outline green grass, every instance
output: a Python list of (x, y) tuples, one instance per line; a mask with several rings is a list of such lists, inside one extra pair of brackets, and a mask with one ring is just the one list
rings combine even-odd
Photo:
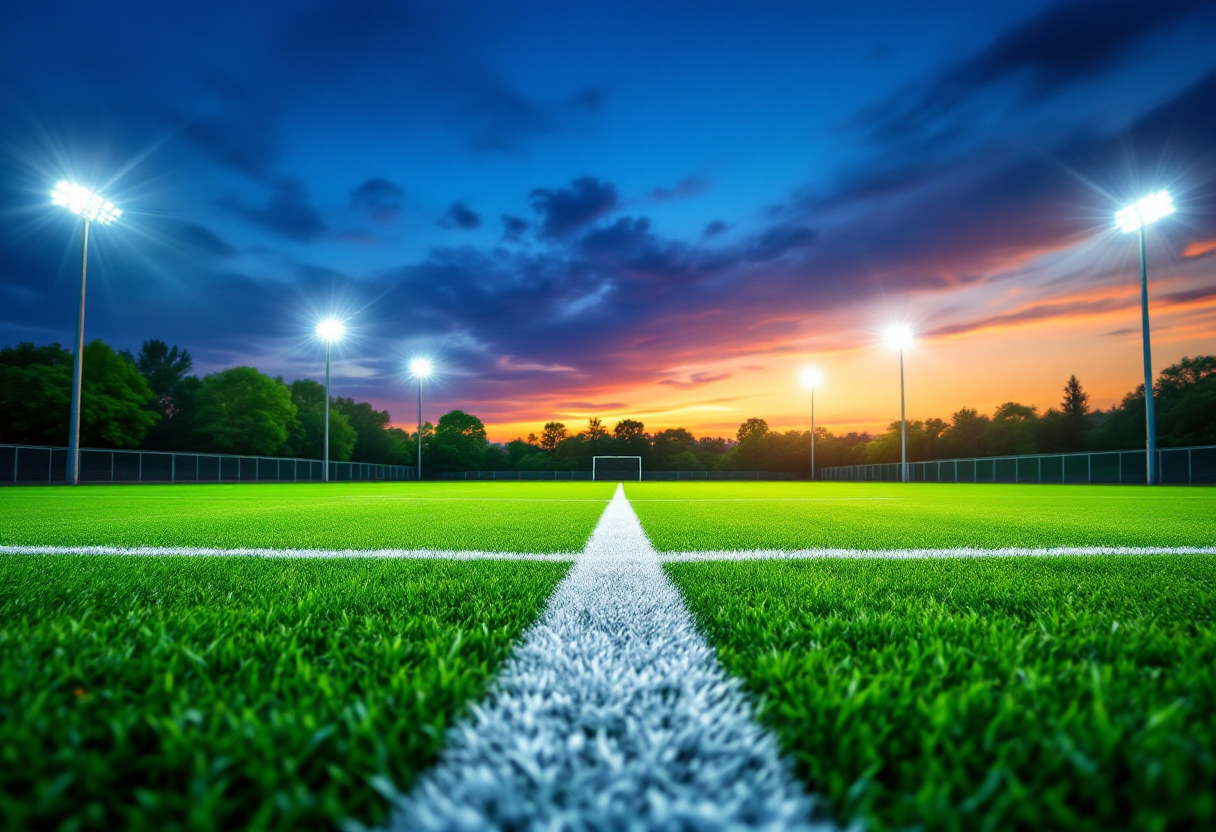
[(867, 549), (976, 547), (981, 548), (1080, 546), (1216, 546), (1216, 489), (1156, 487), (831, 483), (626, 483), (626, 492), (654, 546), (660, 551), (756, 549), (847, 548)]
[(421, 548), (525, 552), (576, 552), (581, 550), (616, 488), (615, 483), (450, 483), (294, 484), (51, 487), (0, 488), (0, 545), (84, 545), (358, 549)]
[(385, 783), (403, 789), (435, 755), (445, 730), (468, 702), (481, 696), (512, 643), (537, 613), (569, 565), (545, 562), (118, 557), (0, 555), (0, 826), (6, 829), (112, 830), (334, 829), (343, 817), (369, 825), (386, 817)]
[(1216, 828), (1216, 558), (1201, 556), (1174, 556), (833, 561), (676, 563), (667, 566), (727, 670), (741, 677), (759, 704), (760, 718), (774, 729), (811, 789), (825, 796), (838, 820), (860, 819), (872, 830), (919, 828), (949, 830), (1131, 829), (1148, 830)]

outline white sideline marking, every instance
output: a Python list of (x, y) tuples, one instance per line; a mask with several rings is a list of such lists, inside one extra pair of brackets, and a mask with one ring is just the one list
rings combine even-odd
[(486, 700), (450, 732), (439, 762), (399, 804), (390, 828), (408, 830), (825, 830), (831, 827), (809, 821), (815, 804), (794, 780), (771, 735), (758, 726), (737, 680), (726, 675), (699, 634), (676, 588), (667, 577), (620, 487), (582, 553), (553, 594), (545, 612), (512, 653)]
[(55, 555), (117, 555), (140, 556), (246, 556), (270, 558), (396, 558), (470, 560), (488, 559), (505, 560), (568, 561), (576, 559), (575, 553), (519, 553), (470, 550), (462, 551), (419, 549), (377, 549), (373, 550), (241, 548), (163, 547), (71, 546), (11, 546), (0, 546), (0, 554)]
[(959, 548), (874, 550), (827, 548), (792, 550), (760, 549), (754, 550), (700, 551), (660, 553), (658, 557), (661, 562), (745, 560), (771, 559), (776, 560), (815, 559), (896, 559), (990, 557), (1036, 557), (1122, 555), (1216, 555), (1216, 547), (1066, 547), (1044, 548), (986, 548)]

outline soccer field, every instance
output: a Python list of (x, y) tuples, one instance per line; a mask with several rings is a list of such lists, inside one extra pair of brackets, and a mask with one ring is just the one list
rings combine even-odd
[(1188, 547), (1216, 545), (1216, 490), (1179, 487), (1144, 487), (855, 483), (759, 483), (628, 483), (625, 489), (653, 544), (660, 552), (828, 549), (895, 550), (968, 548), (985, 549), (1080, 547)]
[(516, 828), (560, 817), (594, 818), (607, 827), (638, 818), (655, 827), (824, 829), (857, 821), (870, 828), (1190, 828), (1216, 823), (1216, 490), (807, 483), (498, 483), (447, 483), (44, 488), (0, 489), (0, 806), (5, 828), (312, 828), (393, 823), (399, 829)]

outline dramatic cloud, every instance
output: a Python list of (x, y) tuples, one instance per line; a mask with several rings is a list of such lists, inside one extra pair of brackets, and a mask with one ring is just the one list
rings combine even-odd
[(350, 192), (351, 209), (376, 223), (385, 224), (395, 221), (401, 214), (404, 192), (401, 188), (384, 178), (371, 178)]
[(205, 154), (221, 164), (257, 179), (265, 179), (271, 175), (273, 167), (279, 159), (279, 149), (272, 130), (260, 119), (251, 122), (243, 114), (229, 117), (198, 118), (189, 122), (182, 129), (183, 135)]
[(698, 372), (690, 375), (685, 379), (668, 378), (659, 380), (659, 384), (670, 386), (680, 389), (688, 389), (703, 385), (725, 380), (731, 378), (733, 374), (728, 372), (718, 373)]
[(458, 201), (453, 203), (440, 219), (438, 224), (442, 227), (469, 230), (479, 228), (481, 224), (481, 219), (479, 215), (462, 202)]
[(709, 239), (715, 237), (727, 231), (730, 227), (728, 224), (720, 220), (713, 220), (706, 225), (702, 233), (702, 238)]
[(295, 177), (283, 177), (276, 182), (265, 208), (253, 208), (237, 205), (232, 206), (236, 212), (263, 228), (287, 239), (298, 242), (312, 242), (323, 236), (327, 230), (326, 224), (312, 204), (303, 181)]
[(878, 136), (892, 141), (908, 137), (909, 133), (931, 126), (935, 121), (996, 84), (1009, 81), (1022, 82), (1035, 96), (1043, 96), (1067, 85), (1092, 78), (1115, 65), (1154, 36), (1209, 5), (1202, 0), (1157, 0), (1149, 4), (1138, 0), (1060, 0), (1009, 31), (975, 55), (955, 65), (934, 80), (922, 94), (914, 95), (908, 104), (906, 93), (869, 111), (867, 117)]
[(649, 200), (660, 203), (680, 200), (696, 196), (708, 190), (712, 184), (707, 178), (693, 175), (682, 179), (672, 186), (655, 188), (647, 194)]
[(815, 237), (814, 231), (810, 228), (798, 226), (775, 226), (762, 233), (749, 247), (746, 252), (746, 258), (753, 262), (763, 263), (776, 259), (790, 252), (798, 250), (808, 245)]
[(573, 181), (570, 188), (544, 189), (539, 188), (532, 191), (531, 198), (533, 209), (541, 216), (541, 232), (544, 237), (563, 238), (594, 222), (618, 207), (621, 201), (612, 183), (602, 183), (594, 177), (583, 177)]
[(528, 230), (529, 224), (526, 220), (512, 215), (505, 214), (501, 216), (501, 220), (503, 227), (503, 240), (511, 242), (522, 242), (524, 233)]

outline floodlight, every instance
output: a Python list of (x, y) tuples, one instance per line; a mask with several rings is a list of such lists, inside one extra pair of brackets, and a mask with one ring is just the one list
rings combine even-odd
[(1174, 212), (1175, 208), (1172, 198), (1166, 189), (1156, 193), (1148, 195), (1132, 205), (1124, 208), (1116, 213), (1116, 222), (1121, 231), (1126, 232), (1137, 231)]
[(813, 389), (818, 388), (823, 383), (823, 373), (817, 368), (811, 368), (807, 368), (802, 372), (801, 379), (803, 386)]
[(428, 359), (422, 358), (412, 360), (410, 366), (410, 370), (412, 375), (419, 378), (428, 378), (432, 371), (432, 362)]
[(327, 342), (332, 342), (340, 340), (345, 333), (345, 327), (343, 323), (336, 319), (330, 318), (320, 321), (316, 328), (317, 335), (323, 340)]
[(889, 348), (901, 350), (910, 347), (913, 342), (914, 338), (911, 328), (905, 325), (891, 325), (884, 331), (884, 339)]
[(1149, 225), (1173, 213), (1175, 206), (1168, 191), (1162, 190), (1145, 197), (1116, 213), (1116, 223), (1122, 232), (1138, 232), (1139, 240), (1141, 275), (1141, 314), (1144, 375), (1146, 434), (1146, 484), (1153, 485), (1159, 481), (1152, 366), (1147, 265), (1146, 229)]
[(73, 213), (82, 217), (87, 221), (95, 221), (105, 225), (112, 224), (123, 212), (101, 195), (79, 185), (65, 181), (60, 181), (51, 193), (54, 203), (65, 207)]
[(71, 182), (59, 181), (51, 192), (53, 203), (64, 207), (84, 220), (83, 229), (82, 262), (79, 311), (77, 321), (77, 336), (72, 379), (72, 389), (69, 420), (68, 455), (65, 481), (72, 486), (79, 483), (80, 450), (79, 445), (83, 368), (84, 330), (89, 230), (92, 222), (108, 225), (114, 223), (122, 212), (100, 194)]

